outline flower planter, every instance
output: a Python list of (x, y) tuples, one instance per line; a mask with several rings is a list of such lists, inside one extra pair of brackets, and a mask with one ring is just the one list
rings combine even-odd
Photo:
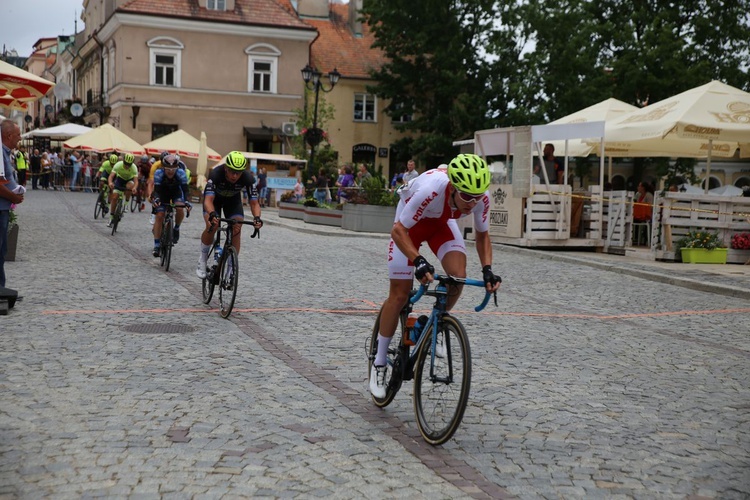
[(16, 223), (9, 228), (7, 244), (7, 251), (5, 261), (15, 261), (18, 241), (19, 227)]
[(717, 248), (710, 250), (702, 248), (681, 248), (682, 261), (685, 263), (726, 264), (727, 260), (727, 248)]
[(303, 220), (307, 223), (326, 225), (330, 226), (341, 227), (343, 214), (342, 210), (337, 210), (328, 208), (314, 207), (304, 207)]
[(305, 206), (297, 203), (283, 202), (279, 202), (278, 207), (278, 213), (279, 217), (294, 219), (303, 220)]
[(386, 233), (390, 233), (394, 223), (396, 207), (346, 203), (343, 207), (343, 215), (341, 228), (361, 232)]

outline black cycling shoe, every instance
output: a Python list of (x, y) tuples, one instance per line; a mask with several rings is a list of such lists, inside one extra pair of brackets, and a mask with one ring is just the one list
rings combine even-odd
[(179, 229), (173, 229), (173, 244), (177, 244), (179, 240), (180, 236), (180, 232)]
[(153, 250), (153, 256), (155, 257), (159, 257), (160, 255), (160, 248), (159, 246), (155, 246)]

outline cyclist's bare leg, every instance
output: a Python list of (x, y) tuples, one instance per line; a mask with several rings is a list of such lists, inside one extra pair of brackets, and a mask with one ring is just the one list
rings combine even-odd
[(390, 279), (390, 285), (389, 294), (382, 307), (380, 322), (380, 335), (389, 338), (393, 337), (398, 324), (400, 312), (406, 304), (412, 287), (412, 279)]
[[(242, 224), (235, 224), (233, 228), (232, 239), (232, 245), (235, 249), (238, 255), (239, 255), (241, 243), (241, 238)], [(234, 217), (239, 220), (243, 220), (239, 217)]]
[(162, 227), (165, 216), (165, 212), (161, 211), (157, 211), (155, 215), (155, 222), (152, 229), (154, 238), (156, 240), (160, 240), (162, 233)]
[(134, 181), (129, 181), (126, 183), (125, 198), (126, 202), (129, 202), (132, 194), (132, 189), (134, 185)]
[[(441, 264), (446, 274), (456, 277), (462, 278), (466, 278), (466, 254), (458, 251), (453, 251), (446, 253), (441, 262)], [(460, 297), (464, 285), (450, 286), (447, 302), (447, 310), (450, 311)]]
[(180, 226), (184, 218), (185, 214), (185, 209), (181, 208), (177, 208), (176, 211), (175, 224), (176, 226)]
[(209, 214), (204, 213), (203, 217), (205, 222), (205, 228), (201, 235), (201, 243), (205, 245), (212, 245), (217, 230), (219, 226), (218, 221), (213, 225), (209, 223)]

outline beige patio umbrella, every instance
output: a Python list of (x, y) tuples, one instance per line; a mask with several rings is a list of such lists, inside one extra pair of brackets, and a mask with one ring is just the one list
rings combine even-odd
[[(639, 108), (614, 98), (610, 98), (549, 123), (551, 124), (565, 124), (580, 123), (600, 121), (610, 122)], [(566, 141), (550, 141), (558, 154), (565, 154), (565, 171), (564, 175), (567, 180), (568, 174), (568, 164), (567, 157), (585, 157), (598, 151), (597, 145), (588, 143), (581, 139), (568, 140), (566, 146)], [(612, 158), (610, 155), (609, 162), (609, 179), (612, 179)]]
[(144, 152), (144, 148), (139, 144), (121, 131), (107, 123), (86, 133), (70, 139), (64, 143), (64, 147), (70, 149), (93, 151), (104, 153), (111, 152), (141, 154)]
[(205, 132), (201, 131), (198, 157), (196, 169), (197, 174), (196, 187), (202, 192), (207, 182), (208, 171), (208, 153), (207, 140)]
[[(710, 175), (711, 157), (733, 157), (740, 145), (750, 143), (750, 94), (741, 90), (718, 81), (708, 83), (632, 112), (606, 124), (604, 146), (606, 155), (621, 156), (660, 156), (706, 158), (707, 180)], [(743, 147), (743, 155), (748, 149)]]
[[(143, 147), (148, 154), (153, 154), (157, 155), (163, 151), (167, 151), (173, 154), (177, 154), (183, 157), (198, 158), (200, 150), (200, 140), (192, 136), (182, 129), (179, 129), (174, 132), (144, 144)], [(221, 155), (211, 148), (206, 147), (207, 157), (214, 160), (221, 160)]]

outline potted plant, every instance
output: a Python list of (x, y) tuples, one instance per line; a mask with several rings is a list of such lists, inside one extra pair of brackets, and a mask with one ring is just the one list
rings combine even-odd
[(397, 195), (385, 189), (385, 183), (381, 176), (375, 176), (363, 180), (362, 189), (351, 195), (348, 203), (344, 204), (343, 211), (342, 228), (355, 231), (382, 233), (390, 233), (395, 219), (395, 208), (398, 200)]
[(16, 204), (11, 204), (9, 215), (8, 235), (7, 246), (7, 251), (5, 259), (7, 261), (15, 261), (18, 239), (19, 230), (18, 219), (15, 210)]
[(278, 216), (288, 218), (302, 220), (304, 215), (304, 207), (295, 200), (295, 193), (291, 189), (281, 195), (278, 205)]
[(692, 230), (678, 240), (676, 244), (680, 251), (682, 257), (682, 261), (686, 263), (710, 263), (725, 264), (727, 259), (727, 248), (724, 246), (717, 233), (703, 230)]

